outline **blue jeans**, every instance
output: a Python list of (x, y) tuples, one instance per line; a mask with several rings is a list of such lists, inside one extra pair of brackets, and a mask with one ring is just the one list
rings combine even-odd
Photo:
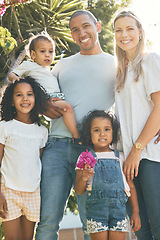
[[(76, 174), (75, 170), (75, 166), (78, 157), (82, 151), (86, 150), (83, 146), (76, 144), (72, 144), (72, 139), (68, 138), (56, 139), (58, 138), (49, 138), (46, 146), (43, 152), (42, 163), (42, 168), (41, 191), (41, 213), (40, 222), (38, 225), (36, 233), (36, 240), (57, 240), (58, 236), (59, 224), (63, 217), (64, 211), (68, 197), (69, 197), (70, 191), (74, 183)], [(83, 213), (83, 208), (85, 212), (85, 209), (82, 205), (80, 208), (80, 214), (83, 219), (85, 216), (85, 213)], [(89, 236), (85, 235), (85, 240), (89, 239)], [(85, 223), (87, 221), (84, 218), (83, 222)]]
[[(144, 159), (140, 162), (138, 178), (137, 176), (134, 180), (134, 183), (136, 188), (138, 197), (140, 212), (141, 222), (142, 226), (140, 230), (136, 232), (137, 239), (140, 240), (160, 240), (160, 163), (158, 162), (151, 161), (146, 159)], [(131, 217), (131, 210), (129, 205), (127, 202), (127, 212)]]

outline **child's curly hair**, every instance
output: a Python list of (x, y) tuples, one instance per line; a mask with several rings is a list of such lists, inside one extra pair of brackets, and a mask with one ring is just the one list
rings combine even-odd
[(115, 115), (111, 112), (106, 112), (102, 110), (95, 110), (93, 111), (88, 113), (88, 114), (84, 119), (82, 123), (81, 136), (81, 140), (83, 144), (92, 148), (93, 148), (93, 144), (91, 138), (91, 127), (92, 121), (96, 118), (105, 118), (110, 120), (111, 122), (112, 127), (113, 131), (113, 134), (112, 143), (110, 144), (117, 143), (118, 139), (119, 123)]
[(47, 102), (49, 97), (44, 88), (37, 82), (32, 77), (28, 76), (24, 78), (22, 78), (18, 81), (16, 81), (13, 83), (9, 84), (5, 90), (2, 100), (0, 104), (1, 110), (1, 120), (9, 121), (15, 118), (17, 113), (16, 114), (16, 109), (14, 105), (13, 107), (13, 96), (14, 90), (17, 85), (22, 83), (26, 83), (30, 85), (32, 87), (35, 99), (35, 104), (33, 108), (30, 113), (30, 118), (33, 124), (34, 123), (38, 123), (36, 124), (40, 125), (40, 119), (39, 115), (44, 113), (47, 109)]

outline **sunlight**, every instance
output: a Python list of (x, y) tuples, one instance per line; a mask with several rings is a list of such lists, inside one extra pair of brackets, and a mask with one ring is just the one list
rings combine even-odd
[(130, 9), (134, 11), (135, 13), (140, 19), (144, 27), (144, 28), (146, 35), (146, 39), (150, 41), (152, 44), (152, 46), (150, 50), (154, 51), (160, 54), (160, 19), (159, 15), (160, 5), (160, 1), (158, 0), (131, 0), (133, 1), (131, 5), (130, 4)]

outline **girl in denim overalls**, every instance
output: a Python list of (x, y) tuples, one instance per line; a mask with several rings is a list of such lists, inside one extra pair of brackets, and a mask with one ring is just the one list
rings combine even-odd
[[(141, 224), (139, 214), (139, 210), (136, 191), (132, 179), (127, 183), (122, 170), (123, 155), (116, 150), (113, 151), (109, 145), (117, 143), (119, 124), (114, 115), (101, 110), (97, 110), (90, 113), (84, 120), (82, 130), (82, 143), (90, 147), (92, 155), (98, 159), (93, 171), (90, 166), (86, 164), (83, 170), (77, 169), (76, 167), (76, 173), (75, 190), (78, 195), (84, 194), (86, 196), (85, 200), (87, 223), (87, 232), (90, 236), (91, 240), (124, 240), (125, 236), (125, 232), (128, 232), (127, 218), (125, 213), (126, 209), (125, 205), (128, 197), (132, 208), (132, 215), (130, 223), (134, 231), (140, 230)], [(91, 191), (86, 191), (88, 180), (93, 177), (92, 187)], [(81, 196), (77, 197), (81, 199)]]

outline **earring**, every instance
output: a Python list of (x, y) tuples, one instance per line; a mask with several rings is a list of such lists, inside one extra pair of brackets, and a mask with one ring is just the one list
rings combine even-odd
[(141, 36), (139, 36), (139, 42), (141, 40)]

